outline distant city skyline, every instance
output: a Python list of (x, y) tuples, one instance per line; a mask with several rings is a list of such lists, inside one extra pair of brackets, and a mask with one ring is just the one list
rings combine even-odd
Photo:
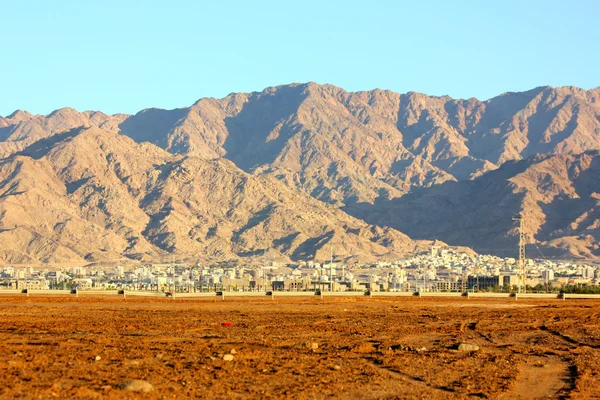
[(351, 91), (380, 88), (402, 93), (413, 91), (436, 95), (485, 100), (508, 91), (524, 91), (540, 86), (576, 86), (586, 89), (600, 87), (600, 77), (597, 72), (600, 56), (595, 49), (600, 38), (595, 19), (600, 9), (598, 2), (587, 0), (570, 3), (560, 1), (424, 2), (415, 3), (388, 1), (363, 2), (346, 1), (286, 3), (273, 1), (208, 3), (183, 0), (166, 3), (150, 0), (141, 7), (132, 2), (102, 1), (79, 2), (73, 1), (45, 2), (33, 0), (3, 4), (4, 21), (0, 26), (4, 59), (0, 66), (2, 89), (0, 116), (7, 116), (18, 108), (42, 115), (63, 107), (114, 113), (135, 113), (147, 107), (172, 108), (189, 106), (202, 97), (223, 97), (232, 92), (260, 91), (266, 87), (299, 82), (329, 83)]

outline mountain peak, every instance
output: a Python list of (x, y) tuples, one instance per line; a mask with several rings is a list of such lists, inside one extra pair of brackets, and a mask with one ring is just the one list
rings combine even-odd
[(69, 107), (64, 107), (53, 111), (49, 114), (48, 113), (47, 117), (64, 116), (70, 116), (82, 114), (73, 108)]
[(496, 97), (518, 96), (523, 97), (530, 97), (532, 98), (545, 91), (552, 90), (556, 90), (551, 86), (545, 85), (547, 86), (539, 86), (529, 90), (523, 91), (511, 91), (505, 92)]
[(26, 111), (18, 109), (6, 117), (7, 119), (11, 119), (17, 121), (21, 121), (33, 118), (32, 114)]

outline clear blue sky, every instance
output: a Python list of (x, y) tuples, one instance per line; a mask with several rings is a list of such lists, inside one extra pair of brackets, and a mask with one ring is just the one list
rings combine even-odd
[(543, 85), (573, 85), (587, 89), (600, 86), (600, 2), (595, 0), (441, 1), (350, 1), (305, 0), (299, 1), (225, 1), (31, 0), (2, 0), (1, 5), (0, 41), (0, 115), (5, 116), (18, 108), (44, 114), (66, 105), (82, 110), (134, 113), (146, 107), (176, 108), (189, 105), (201, 97), (222, 97), (231, 92), (259, 91), (268, 86), (297, 82), (331, 83), (352, 91), (380, 88), (401, 92), (417, 91), (435, 95), (486, 99), (507, 91), (520, 91)]

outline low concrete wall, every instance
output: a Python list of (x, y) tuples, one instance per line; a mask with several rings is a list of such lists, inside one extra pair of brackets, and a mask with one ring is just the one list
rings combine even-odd
[[(414, 292), (371, 292), (371, 296), (374, 297), (412, 297), (414, 296)], [(449, 295), (452, 293), (448, 293)], [(425, 295), (425, 293), (422, 294)]]
[(600, 299), (600, 294), (564, 294), (564, 299)]
[(0, 295), (19, 295), (21, 294), (21, 290), (8, 289), (6, 290), (0, 290)]
[(558, 294), (546, 293), (519, 293), (516, 295), (518, 299), (526, 299), (524, 298), (531, 299), (556, 299), (561, 298)]
[(473, 298), (506, 298), (510, 297), (510, 293), (500, 293), (474, 292), (466, 292), (468, 293), (468, 297)]
[[(368, 293), (362, 292), (322, 292), (322, 296), (315, 296), (315, 291), (300, 291), (296, 292), (274, 291), (271, 296), (264, 292), (229, 292), (225, 291), (218, 295), (214, 292), (178, 293), (173, 293), (173, 298), (187, 299), (216, 298), (272, 298), (311, 297), (335, 298), (346, 297), (364, 297)], [(421, 292), (417, 295), (422, 298), (479, 298), (498, 299), (502, 298), (513, 299), (549, 300), (562, 298), (567, 299), (600, 299), (600, 294), (568, 294), (562, 295), (547, 293), (520, 293), (516, 294), (502, 293), (490, 293), (468, 292), (467, 295), (457, 292)], [(77, 296), (69, 290), (31, 290), (27, 293), (23, 293), (19, 290), (8, 289), (10, 290), (0, 290), (0, 296)], [(76, 294), (80, 297), (116, 296), (123, 297), (117, 290), (81, 290)], [(378, 298), (403, 298), (416, 296), (413, 292), (372, 292), (369, 297)], [(138, 291), (129, 291), (125, 290), (125, 297), (143, 297), (163, 298), (167, 295), (162, 292)]]

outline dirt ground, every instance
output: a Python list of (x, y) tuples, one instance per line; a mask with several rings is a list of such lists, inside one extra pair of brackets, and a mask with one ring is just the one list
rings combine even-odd
[[(598, 363), (600, 359), (600, 302), (570, 300), (531, 301), (463, 299), (283, 299), (225, 300), (141, 299), (0, 296), (0, 398), (318, 398), (368, 399), (407, 398), (448, 399), (473, 397), (508, 399), (531, 398), (600, 398)], [(119, 389), (121, 383), (134, 379), (146, 380), (154, 387), (148, 394)], [(456, 348), (461, 343), (479, 345), (479, 351), (461, 351)], [(222, 360), (228, 354), (233, 355), (233, 361)]]

